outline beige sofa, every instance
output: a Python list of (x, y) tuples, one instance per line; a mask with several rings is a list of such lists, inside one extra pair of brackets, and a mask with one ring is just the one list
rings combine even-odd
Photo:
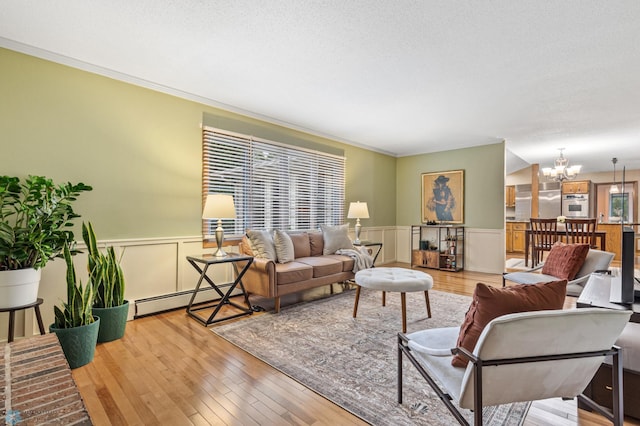
[(249, 238), (245, 234), (239, 246), (239, 251), (244, 254), (254, 256), (254, 260), (250, 267), (243, 277), (242, 281), (245, 288), (250, 294), (255, 294), (269, 298), (274, 298), (276, 314), (280, 309), (280, 300), (281, 296), (324, 285), (340, 282), (354, 278), (353, 268), (354, 260), (348, 256), (333, 254), (322, 254), (325, 246), (322, 232), (301, 232), (290, 235), (294, 251), (294, 259), (285, 263), (280, 263), (276, 260), (267, 259), (258, 257), (253, 251)]

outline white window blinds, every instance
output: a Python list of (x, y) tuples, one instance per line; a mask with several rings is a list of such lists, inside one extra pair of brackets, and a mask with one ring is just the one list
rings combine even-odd
[[(248, 229), (280, 229), (303, 230), (318, 229), (320, 224), (341, 225), (344, 215), (344, 189), (345, 161), (344, 157), (278, 143), (208, 127), (203, 127), (203, 199), (209, 194), (220, 193), (233, 195), (236, 209), (236, 219), (222, 220), (226, 236), (241, 235)], [(216, 220), (203, 220), (203, 235), (212, 235), (217, 225)]]

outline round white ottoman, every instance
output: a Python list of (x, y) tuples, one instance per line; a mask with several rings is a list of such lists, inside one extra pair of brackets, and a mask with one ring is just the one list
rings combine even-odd
[(356, 318), (361, 287), (375, 290), (379, 290), (383, 292), (382, 305), (385, 306), (385, 292), (400, 292), (401, 296), (402, 316), (402, 331), (406, 334), (406, 292), (411, 292), (424, 291), (428, 318), (431, 317), (430, 303), (429, 299), (428, 292), (433, 286), (433, 280), (431, 276), (423, 272), (410, 269), (387, 267), (381, 267), (362, 270), (357, 272), (355, 276), (355, 281), (357, 285), (353, 315)]

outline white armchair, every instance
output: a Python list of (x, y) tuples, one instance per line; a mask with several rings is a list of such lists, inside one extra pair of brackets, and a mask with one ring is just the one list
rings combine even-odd
[[(472, 353), (462, 348), (455, 348), (460, 327), (424, 330), (406, 335), (398, 333), (398, 403), (402, 403), (403, 355), (407, 357), (438, 395), (461, 425), (469, 424), (459, 409), (473, 409), (474, 424), (482, 425), (482, 407), (517, 402), (522, 402), (556, 397), (571, 398), (576, 397), (617, 425), (623, 425), (622, 378), (622, 365), (619, 348), (612, 346), (629, 320), (632, 311), (587, 308), (581, 309), (525, 312), (501, 316), (491, 321), (484, 329)], [(602, 363), (606, 355), (613, 355), (613, 410), (608, 410), (581, 394)], [(450, 365), (454, 352), (469, 360), (466, 369)]]
[[(590, 249), (583, 264), (573, 280), (568, 281), (567, 286), (567, 295), (578, 297), (582, 292), (591, 273), (601, 270), (607, 270), (615, 255), (614, 253), (594, 249)], [(503, 274), (503, 288), (505, 285), (505, 281), (510, 281), (519, 284), (532, 284), (542, 282), (547, 282), (556, 281), (560, 278), (536, 272), (543, 268), (544, 264), (540, 264), (534, 268), (526, 271), (511, 272)]]

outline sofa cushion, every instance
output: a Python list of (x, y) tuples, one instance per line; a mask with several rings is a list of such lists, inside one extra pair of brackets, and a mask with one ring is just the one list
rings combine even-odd
[[(530, 311), (557, 309), (562, 309), (565, 299), (567, 280), (557, 281), (527, 285), (519, 285), (502, 288), (495, 288), (482, 283), (478, 283), (474, 292), (472, 301), (461, 326), (457, 342), (457, 347), (463, 347), (472, 353), (485, 326), (493, 319), (507, 314)], [(454, 355), (451, 364), (457, 367), (467, 367), (467, 360), (459, 355)]]
[(353, 247), (352, 243), (348, 235), (348, 224), (334, 226), (326, 225), (320, 225), (322, 231), (324, 244), (323, 255), (335, 254), (336, 251), (340, 249), (352, 249)]
[(345, 272), (353, 271), (355, 262), (354, 259), (348, 256), (335, 254), (333, 255), (327, 255), (323, 257), (325, 257), (337, 260), (341, 262), (342, 264), (342, 271)]
[(296, 262), (307, 264), (313, 268), (313, 277), (315, 278), (322, 277), (334, 274), (338, 274), (343, 272), (343, 262), (339, 259), (335, 259), (328, 256), (312, 256), (314, 257), (297, 258)]
[(309, 235), (305, 232), (301, 232), (299, 233), (290, 233), (289, 235), (292, 241), (294, 249), (294, 254), (295, 258), (299, 258), (306, 257), (310, 256), (310, 246)]
[(323, 255), (324, 243), (323, 236), (322, 232), (309, 232), (310, 252), (309, 256), (318, 256)]
[(573, 280), (583, 264), (589, 251), (589, 244), (569, 244), (556, 243), (552, 247), (545, 261), (541, 273), (553, 276), (559, 279)]
[(280, 263), (285, 263), (293, 261), (295, 256), (294, 251), (294, 245), (291, 238), (287, 233), (280, 230), (275, 230), (273, 238), (277, 257), (277, 261)]
[(276, 281), (277, 285), (290, 284), (309, 280), (313, 278), (313, 267), (309, 265), (295, 261), (282, 264), (276, 264)]
[(247, 230), (246, 235), (248, 236), (252, 252), (254, 257), (276, 261), (277, 256), (274, 243), (271, 234), (265, 230)]

